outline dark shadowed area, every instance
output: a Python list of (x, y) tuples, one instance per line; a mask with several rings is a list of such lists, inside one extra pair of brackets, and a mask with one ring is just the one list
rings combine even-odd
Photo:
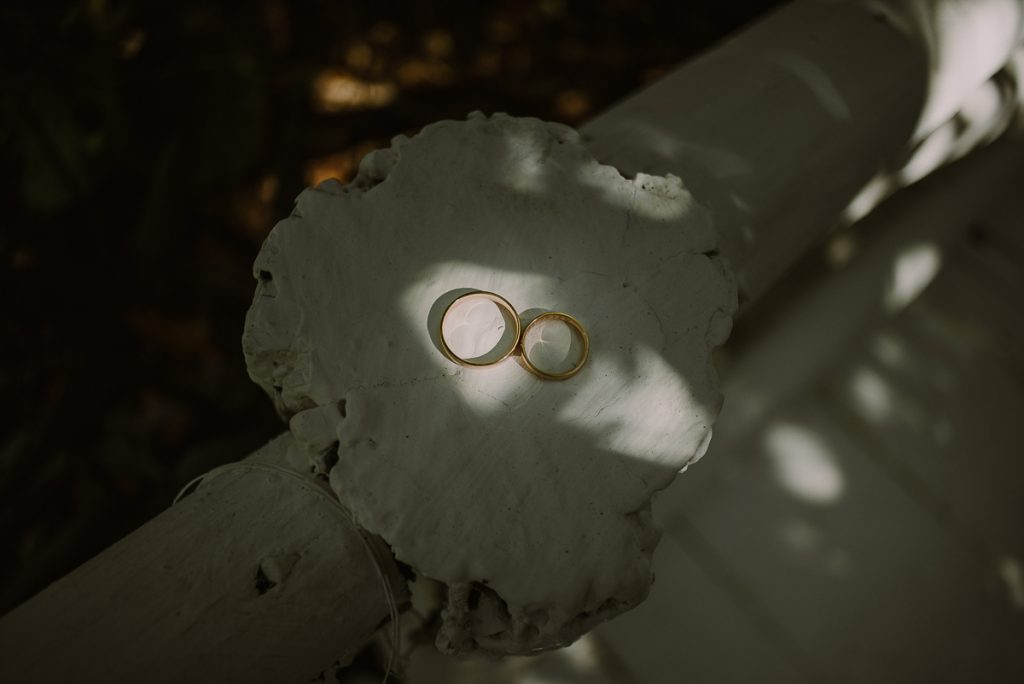
[(348, 181), (365, 153), (438, 119), (463, 118), (470, 110), (503, 111), (577, 125), (775, 5), (774, 0), (715, 3), (539, 0), (535, 2), (237, 3), (199, 1), (144, 3), (91, 0), (56, 8), (45, 3), (12, 3), (0, 8), (0, 73), (4, 94), (0, 108), (0, 150), (6, 182), (0, 265), (10, 296), (3, 316), (0, 391), (5, 400), (0, 440), (0, 612), (7, 611), (165, 508), (185, 481), (216, 465), (242, 457), (284, 428), (268, 400), (246, 375), (238, 338), (254, 287), (250, 266), (264, 237), (305, 186), (333, 176)]

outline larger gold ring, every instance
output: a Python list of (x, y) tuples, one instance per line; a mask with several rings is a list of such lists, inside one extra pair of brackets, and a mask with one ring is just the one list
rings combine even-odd
[[(570, 378), (581, 370), (588, 359), (590, 343), (588, 334), (579, 321), (570, 315), (562, 312), (546, 312), (539, 315), (530, 322), (522, 332), (520, 337), (522, 349), (521, 357), (524, 365), (529, 371), (541, 379), (550, 380), (564, 380)], [(527, 334), (532, 327), (544, 318), (554, 318), (563, 321), (577, 333), (582, 343), (582, 351), (579, 359), (573, 367), (566, 371), (558, 373), (549, 373), (538, 368), (530, 361), (524, 344)]]
[[(495, 293), (484, 291), (472, 291), (458, 297), (447, 306), (442, 315), (439, 330), (439, 338), (441, 346), (446, 356), (454, 362), (461, 365), (472, 367), (483, 367), (495, 364), (505, 359), (517, 349), (522, 335), (521, 321), (517, 312), (510, 302)], [(445, 322), (456, 303), (471, 298), (482, 298), (491, 301), (508, 313), (514, 324), (514, 337), (511, 345), (506, 351), (496, 358), (485, 361), (477, 361), (460, 357), (450, 348), (445, 338), (444, 331)]]

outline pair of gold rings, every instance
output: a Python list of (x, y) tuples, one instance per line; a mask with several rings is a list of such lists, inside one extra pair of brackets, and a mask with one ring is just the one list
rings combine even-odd
[[(589, 336), (579, 321), (567, 313), (557, 312), (544, 312), (532, 319), (524, 328), (517, 311), (506, 299), (492, 292), (474, 291), (459, 296), (447, 306), (441, 318), (439, 336), (441, 346), (446, 356), (454, 362), (467, 367), (483, 367), (496, 364), (518, 351), (519, 357), (526, 369), (541, 379), (550, 380), (565, 380), (579, 372), (587, 361), (589, 354)], [(450, 347), (444, 335), (445, 322), (457, 303), (474, 298), (489, 300), (509, 314), (514, 326), (514, 334), (512, 342), (508, 349), (495, 358), (490, 354), (488, 360), (465, 359), (457, 355)], [(577, 334), (582, 344), (582, 349), (579, 359), (569, 370), (555, 373), (540, 369), (533, 363), (523, 345), (523, 341), (530, 329), (544, 319), (554, 319), (563, 321)]]

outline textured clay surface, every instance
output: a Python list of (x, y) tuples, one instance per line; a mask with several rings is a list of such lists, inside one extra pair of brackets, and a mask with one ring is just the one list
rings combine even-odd
[[(468, 120), (439, 122), (364, 158), (357, 180), (346, 186), (333, 181), (302, 193), (292, 216), (275, 226), (256, 261), (257, 291), (246, 321), (244, 347), (250, 375), (271, 395), (313, 468), (329, 474), (331, 484), (362, 526), (389, 541), (397, 558), (449, 588), (437, 645), (446, 652), (526, 653), (567, 644), (589, 628), (643, 601), (651, 582), (650, 559), (659, 535), (649, 516), (651, 497), (705, 451), (721, 401), (709, 354), (727, 337), (736, 303), (735, 285), (715, 255), (716, 237), (708, 214), (674, 176), (627, 178), (595, 161), (572, 129), (532, 119), (471, 115)], [(455, 366), (438, 351), (436, 325), (443, 306), (464, 289), (491, 290), (505, 296), (519, 311), (560, 310), (574, 314), (591, 333), (591, 359), (581, 373), (565, 382), (546, 382), (529, 375), (514, 357), (482, 370)]]

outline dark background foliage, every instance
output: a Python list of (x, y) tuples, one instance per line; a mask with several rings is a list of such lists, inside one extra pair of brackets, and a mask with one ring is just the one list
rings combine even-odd
[(0, 340), (0, 390), (5, 401), (0, 432), (0, 614), (14, 606), (158, 513), (189, 478), (215, 465), (240, 458), (283, 429), (269, 401), (247, 378), (238, 339), (253, 289), (251, 262), (274, 221), (287, 215), (301, 188), (333, 175), (348, 181), (364, 153), (438, 119), (463, 117), (472, 110), (501, 111), (578, 124), (775, 5), (777, 0), (723, 2), (540, 0), (488, 2), (282, 2), (80, 0), (68, 3), (5, 3), (0, 10), (0, 155), (4, 178), (0, 266), (6, 293)]

